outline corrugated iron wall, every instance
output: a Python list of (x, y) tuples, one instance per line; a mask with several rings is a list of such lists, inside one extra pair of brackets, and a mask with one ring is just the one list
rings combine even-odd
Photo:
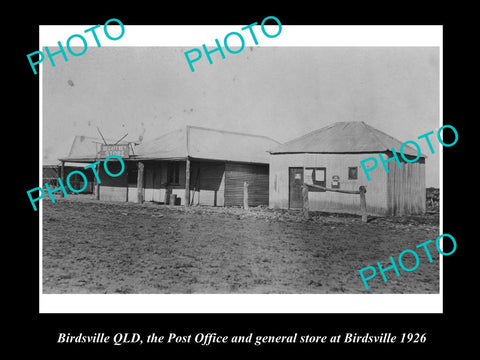
[(268, 205), (269, 197), (269, 166), (267, 165), (227, 163), (225, 167), (225, 206), (243, 206), (244, 183), (246, 180), (249, 184), (248, 191), (249, 206)]
[(390, 215), (424, 214), (426, 207), (425, 167), (425, 160), (423, 158), (413, 163), (408, 163), (402, 160), (400, 169), (395, 161), (389, 162), (388, 167), (389, 171), (387, 180), (388, 182), (388, 195), (387, 202)]

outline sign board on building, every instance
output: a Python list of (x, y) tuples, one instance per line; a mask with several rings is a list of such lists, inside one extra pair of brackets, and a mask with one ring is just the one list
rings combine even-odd
[(340, 177), (337, 175), (333, 175), (332, 178), (331, 187), (334, 188), (338, 188), (336, 189), (340, 188)]
[(99, 158), (105, 158), (111, 155), (116, 155), (121, 157), (122, 158), (128, 158), (129, 156), (129, 144), (119, 144), (115, 145), (105, 144), (101, 144), (101, 147), (99, 152), (98, 155)]

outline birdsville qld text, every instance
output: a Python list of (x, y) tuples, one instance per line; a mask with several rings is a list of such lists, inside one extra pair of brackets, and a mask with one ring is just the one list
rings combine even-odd
[[(427, 340), (426, 333), (421, 334), (417, 333), (403, 333), (399, 336), (392, 335), (391, 333), (371, 334), (368, 331), (366, 334), (348, 333), (329, 336), (321, 335), (300, 335), (297, 333), (285, 336), (261, 335), (254, 336), (254, 334), (244, 335), (225, 336), (214, 333), (182, 334), (169, 333), (167, 337), (153, 333), (149, 334), (146, 338), (146, 343), (160, 343), (173, 344), (184, 343), (182, 344), (192, 343), (199, 344), (203, 346), (225, 343), (249, 343), (257, 346), (269, 343), (398, 343), (425, 343)], [(107, 335), (104, 333), (95, 333), (91, 335), (63, 333), (59, 333), (57, 343), (102, 343), (106, 344), (110, 343), (114, 345), (133, 344), (142, 345), (144, 342), (141, 335), (137, 333), (117, 333), (112, 336)]]

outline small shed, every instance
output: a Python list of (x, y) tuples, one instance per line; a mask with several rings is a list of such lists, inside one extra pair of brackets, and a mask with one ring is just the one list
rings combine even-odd
[[(362, 185), (366, 187), (367, 212), (371, 214), (386, 215), (420, 214), (425, 212), (426, 203), (425, 172), (425, 155), (421, 154), (420, 158), (415, 162), (407, 162), (398, 154), (402, 166), (399, 168), (395, 160), (387, 163), (388, 174), (378, 157), (381, 152), (385, 159), (392, 157), (392, 148), (398, 152), (402, 142), (364, 122), (337, 122), (278, 146), (270, 150), (270, 176), (269, 207), (274, 208), (301, 208), (303, 204), (301, 191), (303, 183), (314, 184), (329, 188), (356, 191)], [(309, 210), (355, 213), (360, 213), (360, 196), (345, 193), (322, 191), (321, 189), (309, 188)], [(369, 157), (377, 157), (378, 167), (369, 173), (371, 180), (368, 181), (359, 162)], [(408, 160), (417, 158), (417, 150), (405, 145), (403, 151)]]

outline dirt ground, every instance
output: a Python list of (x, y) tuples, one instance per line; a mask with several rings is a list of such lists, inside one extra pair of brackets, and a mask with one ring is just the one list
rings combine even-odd
[[(379, 261), (385, 267), (389, 266), (389, 257), (393, 256), (396, 262), (400, 253), (430, 239), (434, 241), (439, 234), (439, 214), (429, 214), (422, 216), (371, 218), (368, 223), (362, 223), (359, 216), (321, 213), (314, 213), (311, 220), (302, 220), (300, 212), (254, 208), (247, 212), (239, 208), (225, 208), (168, 206), (149, 203), (144, 204), (99, 202), (82, 196), (71, 196), (53, 203), (43, 200), (43, 293), (379, 293), (439, 293), (439, 255), (434, 245), (429, 245), (434, 263), (429, 262), (426, 253), (421, 249), (415, 249), (420, 259), (420, 266), (412, 272), (405, 272), (399, 266), (400, 278), (391, 270), (386, 272), (388, 281), (384, 282), (379, 272), (369, 283), (370, 291), (365, 290), (358, 270)], [(403, 260), (406, 267), (414, 266), (414, 258), (407, 254)]]

